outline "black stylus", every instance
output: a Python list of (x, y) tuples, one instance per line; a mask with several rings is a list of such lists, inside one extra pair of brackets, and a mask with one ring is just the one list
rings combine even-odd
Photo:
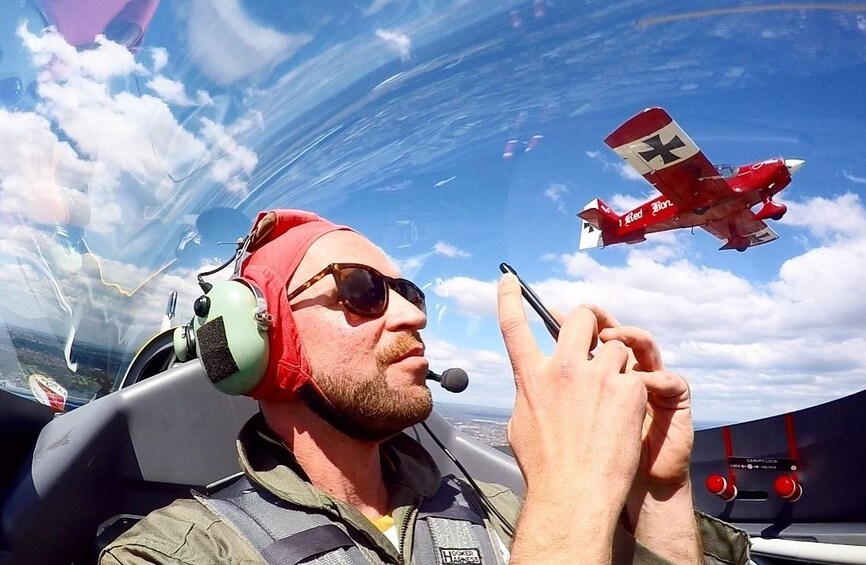
[(560, 325), (543, 304), (540, 299), (530, 287), (524, 282), (513, 268), (504, 262), (498, 266), (503, 273), (511, 273), (517, 278), (520, 285), (523, 298), (531, 305), (541, 318), (554, 340), (557, 340), (560, 332)]

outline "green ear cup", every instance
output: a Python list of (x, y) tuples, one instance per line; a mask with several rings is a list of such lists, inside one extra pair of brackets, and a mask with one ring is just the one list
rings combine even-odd
[(253, 285), (241, 280), (229, 280), (215, 283), (208, 293), (197, 300), (195, 307), (196, 316), (192, 323), (195, 336), (195, 345), (208, 377), (217, 389), (229, 395), (241, 395), (250, 391), (261, 381), (267, 366), (269, 352), (267, 330), (272, 320), (260, 291)]

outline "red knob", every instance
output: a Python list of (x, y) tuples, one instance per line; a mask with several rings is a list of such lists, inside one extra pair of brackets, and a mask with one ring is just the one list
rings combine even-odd
[(710, 493), (719, 497), (726, 501), (733, 500), (737, 495), (737, 490), (736, 486), (728, 482), (722, 475), (716, 474), (708, 476), (705, 482), (705, 486)]
[(803, 493), (802, 485), (795, 479), (787, 475), (781, 475), (776, 478), (773, 484), (773, 491), (780, 497), (791, 502), (799, 500)]

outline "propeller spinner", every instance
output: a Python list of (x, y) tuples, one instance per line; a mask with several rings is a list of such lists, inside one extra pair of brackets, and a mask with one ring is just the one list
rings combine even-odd
[(784, 159), (784, 163), (790, 174), (793, 174), (801, 168), (806, 161), (802, 159)]

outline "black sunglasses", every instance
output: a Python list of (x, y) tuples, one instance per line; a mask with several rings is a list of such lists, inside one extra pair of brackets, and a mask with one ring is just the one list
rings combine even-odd
[(419, 287), (406, 279), (389, 277), (366, 265), (353, 263), (332, 263), (289, 294), (287, 285), (287, 301), (290, 301), (302, 292), (329, 274), (333, 274), (341, 305), (347, 310), (362, 317), (375, 318), (382, 316), (388, 307), (389, 289), (393, 289), (402, 297), (426, 314), (425, 295)]

